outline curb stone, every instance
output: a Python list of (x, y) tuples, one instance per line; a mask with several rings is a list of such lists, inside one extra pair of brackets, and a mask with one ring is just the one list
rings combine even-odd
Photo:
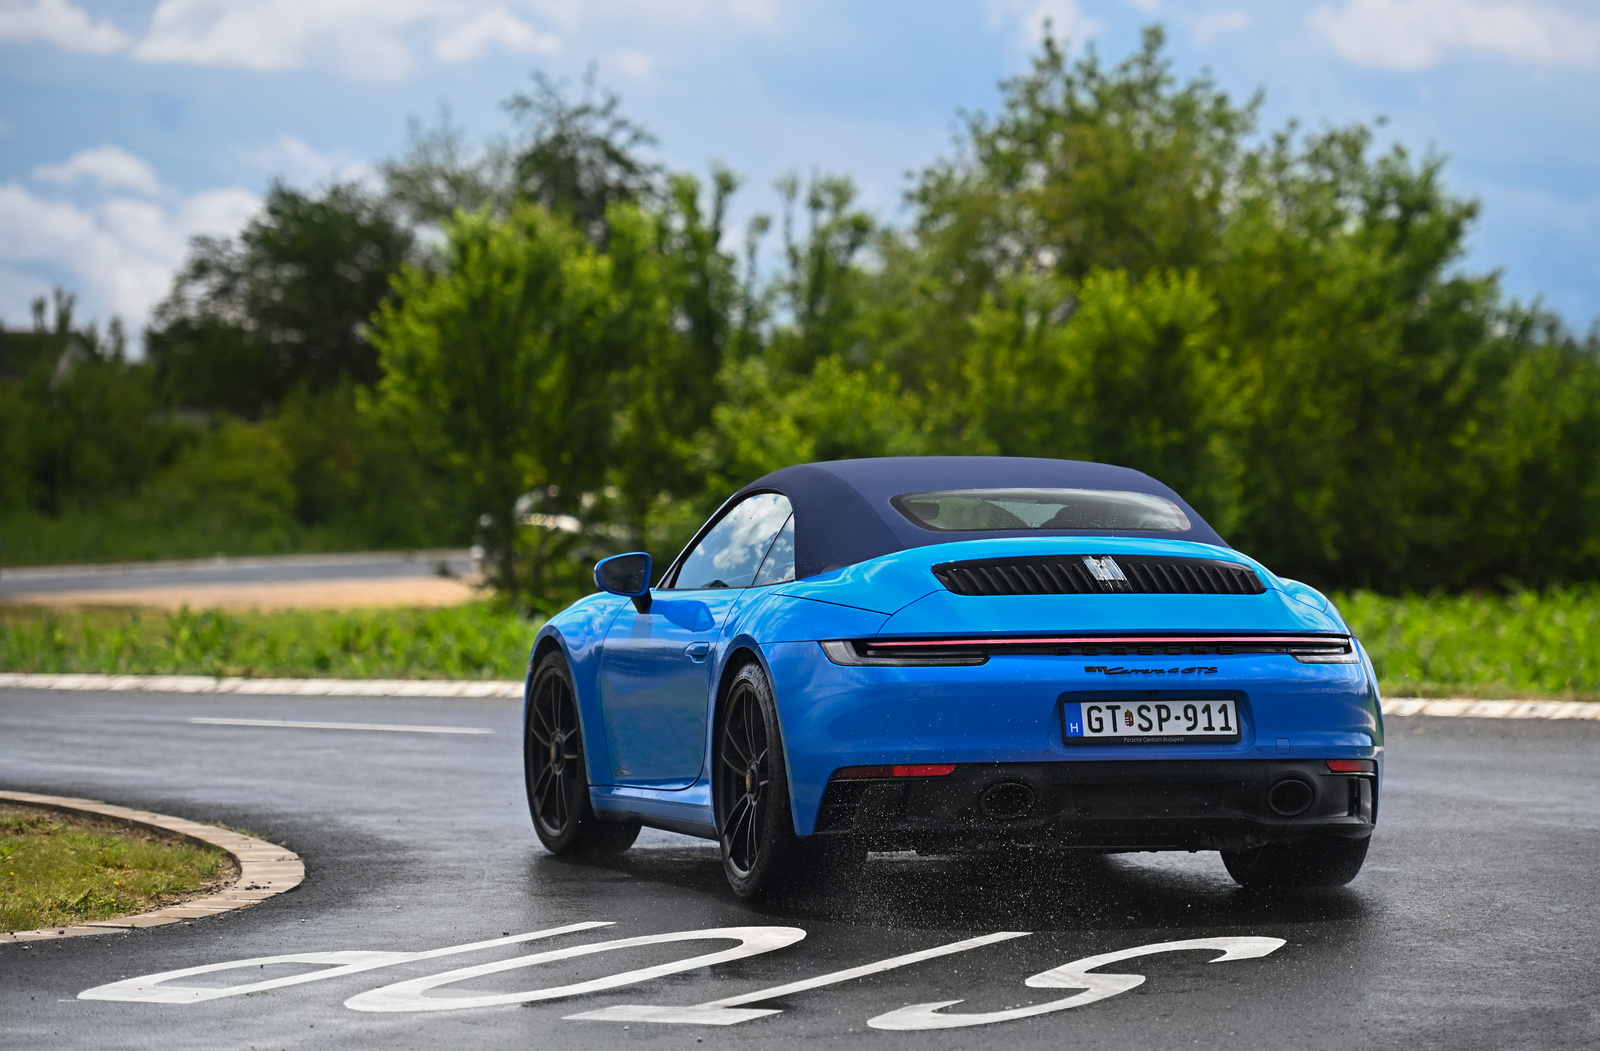
[[(0, 688), (117, 692), (157, 692), (220, 695), (366, 697), (491, 698), (522, 699), (524, 682), (513, 680), (373, 680), (217, 677), (176, 675), (37, 674), (0, 672)], [(1447, 699), (1394, 697), (1382, 701), (1384, 715), (1490, 718), (1600, 720), (1600, 702), (1566, 701)]]
[(160, 830), (227, 851), (238, 862), (240, 875), (232, 884), (205, 896), (137, 914), (70, 926), (0, 934), (0, 944), (35, 941), (112, 933), (119, 930), (160, 926), (244, 908), (296, 888), (304, 879), (304, 864), (295, 852), (264, 840), (186, 819), (107, 804), (96, 800), (0, 790), (0, 800), (64, 811), (92, 814), (128, 824)]

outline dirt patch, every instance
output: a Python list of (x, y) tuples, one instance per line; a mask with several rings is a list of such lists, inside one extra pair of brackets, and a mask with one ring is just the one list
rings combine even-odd
[(239, 583), (27, 593), (7, 595), (6, 604), (57, 607), (92, 605), (148, 607), (175, 610), (180, 608), (234, 610), (342, 609), (400, 606), (439, 607), (463, 605), (481, 594), (474, 582), (440, 576), (392, 579), (357, 579), (243, 584)]

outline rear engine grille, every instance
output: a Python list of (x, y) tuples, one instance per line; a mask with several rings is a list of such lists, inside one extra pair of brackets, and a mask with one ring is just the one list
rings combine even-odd
[(933, 567), (934, 576), (951, 592), (965, 596), (987, 596), (1132, 593), (1153, 594), (1259, 595), (1267, 590), (1257, 574), (1247, 566), (1221, 560), (1135, 555), (1101, 556), (1063, 555), (1057, 556), (992, 559), (945, 563)]

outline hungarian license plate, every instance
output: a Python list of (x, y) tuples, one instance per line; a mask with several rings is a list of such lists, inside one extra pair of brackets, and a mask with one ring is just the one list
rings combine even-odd
[(1222, 742), (1239, 741), (1240, 734), (1236, 703), (1230, 699), (1153, 701), (1091, 701), (1069, 702), (1064, 705), (1065, 736), (1068, 743), (1182, 743), (1200, 741)]

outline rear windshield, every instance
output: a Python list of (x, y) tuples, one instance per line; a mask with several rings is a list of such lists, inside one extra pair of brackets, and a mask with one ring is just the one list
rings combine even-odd
[(1140, 492), (1084, 489), (1037, 489), (1015, 488), (932, 491), (903, 494), (892, 498), (892, 505), (916, 525), (936, 531), (1099, 530), (1139, 530), (1179, 532), (1190, 530), (1191, 522), (1178, 504), (1159, 496)]

